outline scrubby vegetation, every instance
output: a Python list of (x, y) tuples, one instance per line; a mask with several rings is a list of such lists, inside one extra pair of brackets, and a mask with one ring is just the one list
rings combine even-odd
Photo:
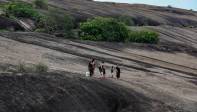
[(24, 73), (30, 70), (24, 63), (18, 63), (20, 64), (16, 66), (16, 72)]
[(10, 2), (4, 6), (4, 9), (6, 16), (10, 17), (23, 18), (30, 18), (36, 21), (39, 21), (41, 17), (41, 15), (34, 9), (32, 4), (30, 4), (20, 1), (14, 1)]
[(120, 16), (118, 17), (118, 21), (123, 23), (127, 25), (128, 26), (134, 26), (135, 24), (135, 22), (134, 22), (132, 17), (125, 15)]
[(93, 19), (86, 21), (88, 22), (82, 23), (80, 24), (81, 33), (80, 35), (82, 40), (102, 41), (109, 41), (124, 42), (128, 42), (147, 43), (157, 43), (159, 40), (158, 36), (159, 36), (156, 32), (147, 30), (148, 31), (141, 30), (143, 31), (138, 31), (128, 30), (127, 26), (124, 24), (115, 19), (109, 18), (98, 17)]
[(29, 73), (27, 72), (34, 73), (43, 73), (48, 71), (48, 66), (42, 63), (40, 63), (33, 65), (27, 65), (24, 63), (18, 63), (20, 64), (16, 66), (16, 68), (15, 72), (24, 73)]
[(46, 0), (35, 0), (34, 3), (36, 8), (43, 9), (48, 9), (48, 1)]
[(41, 32), (43, 32), (51, 34), (61, 34), (65, 37), (72, 37), (73, 33), (72, 35), (72, 30), (74, 26), (73, 18), (70, 15), (63, 13), (59, 10), (49, 10), (49, 13), (43, 17), (39, 23), (38, 28), (36, 31)]
[[(71, 16), (67, 14), (63, 11), (57, 8), (52, 7), (48, 8), (48, 4), (47, 0), (35, 0), (32, 4), (20, 1), (12, 1), (7, 3), (3, 5), (4, 9), (5, 15), (13, 20), (16, 20), (22, 18), (26, 18), (31, 19), (36, 22), (35, 23), (36, 28), (35, 31), (38, 32), (42, 32), (56, 35), (60, 35), (68, 38), (73, 36), (73, 32), (72, 32), (74, 25), (73, 19)], [(45, 9), (41, 11), (40, 9)]]
[[(82, 40), (102, 41), (117, 42), (126, 42), (151, 43), (157, 43), (159, 39), (158, 40), (158, 35), (156, 32), (150, 31), (130, 31), (127, 26), (132, 26), (137, 25), (141, 26), (142, 25), (156, 24), (153, 22), (143, 17), (139, 18), (133, 18), (129, 16), (123, 15), (114, 19), (116, 18), (111, 18), (97, 17), (90, 19), (89, 18), (86, 22), (80, 23), (79, 29), (80, 29), (79, 35)], [(77, 26), (73, 18), (62, 10), (54, 7), (48, 7), (48, 5), (47, 0), (35, 0), (34, 2), (34, 6), (31, 4), (25, 2), (19, 1), (12, 1), (8, 3), (4, 6), (6, 16), (13, 19), (14, 18), (27, 18), (31, 19), (35, 21), (36, 28), (35, 31), (38, 32), (42, 32), (52, 34), (58, 36), (69, 38), (73, 38), (75, 34), (73, 31), (77, 31), (78, 32)], [(43, 9), (47, 12), (41, 14), (41, 13), (37, 11), (41, 9)], [(74, 25), (76, 29), (74, 30)], [(40, 9), (35, 9), (35, 8), (39, 8)]]
[(119, 22), (116, 19), (110, 18), (97, 17), (93, 19), (90, 19), (86, 22), (80, 24), (81, 34), (80, 32), (81, 39), (86, 40), (103, 41), (117, 41), (115, 42), (125, 41), (125, 40), (129, 35), (129, 31), (126, 26), (126, 25)]
[(47, 72), (48, 70), (48, 66), (42, 63), (37, 63), (39, 64), (34, 65), (35, 69), (35, 72), (40, 73)]
[(153, 44), (158, 43), (159, 40), (158, 35), (159, 37), (158, 33), (151, 31), (146, 31), (142, 30), (144, 31), (131, 31), (129, 34), (129, 36), (128, 41), (132, 42), (143, 43), (149, 43)]

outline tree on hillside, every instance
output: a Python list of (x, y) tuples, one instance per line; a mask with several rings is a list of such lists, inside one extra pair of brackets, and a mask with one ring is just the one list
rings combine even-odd
[(119, 22), (115, 19), (111, 18), (95, 17), (97, 18), (90, 19), (86, 22), (80, 24), (81, 33), (80, 35), (83, 40), (89, 40), (106, 41), (117, 41), (115, 42), (125, 41), (125, 39), (129, 36), (129, 32), (125, 24)]
[(53, 9), (55, 10), (50, 10), (48, 15), (43, 18), (41, 19), (43, 19), (40, 23), (39, 27), (41, 28), (45, 28), (44, 29), (46, 33), (55, 34), (62, 34), (66, 37), (72, 36), (72, 30), (74, 27), (73, 18), (67, 14), (63, 13), (59, 10)]

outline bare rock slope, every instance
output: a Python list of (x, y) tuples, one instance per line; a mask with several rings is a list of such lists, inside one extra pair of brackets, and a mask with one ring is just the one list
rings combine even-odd
[(0, 74), (0, 87), (1, 91), (0, 96), (1, 100), (0, 101), (0, 111), (3, 112), (61, 112), (65, 111), (70, 112), (120, 112), (118, 111), (125, 112), (142, 112), (146, 111), (147, 112), (152, 110), (151, 107), (153, 102), (158, 105), (163, 109), (159, 112), (163, 112), (172, 108), (171, 106), (165, 105), (158, 101), (150, 99), (141, 94), (131, 90), (118, 85), (107, 80), (100, 81), (96, 79), (91, 79), (80, 77), (75, 77), (72, 73), (63, 73), (64, 75), (56, 73), (34, 74), (24, 74), (20, 75), (14, 74)]
[[(191, 10), (187, 10), (170, 7), (161, 7), (146, 5), (136, 4), (130, 5), (132, 4), (109, 3), (101, 2), (97, 2), (89, 0), (48, 0), (50, 5), (53, 6), (63, 9), (77, 18), (77, 20), (84, 20), (87, 18), (98, 16), (102, 16), (117, 17), (124, 15), (131, 16), (136, 24), (141, 25), (147, 24), (148, 25), (155, 26), (163, 24), (166, 25), (179, 26), (196, 27), (197, 25), (197, 14), (196, 12)], [(26, 0), (25, 0), (23, 1), (28, 1)]]
[[(3, 112), (15, 111), (12, 108), (22, 111), (34, 111), (51, 111), (55, 112), (66, 111), (78, 111), (82, 110), (92, 112), (110, 111), (145, 112), (196, 112), (197, 108), (197, 88), (196, 84), (197, 72), (196, 44), (195, 43), (188, 45), (189, 41), (188, 40), (196, 41), (190, 34), (196, 35), (195, 30), (174, 28), (175, 29), (184, 30), (185, 39), (178, 36), (180, 33), (172, 30), (166, 32), (173, 33), (169, 36), (164, 33), (161, 33), (161, 37), (162, 42), (157, 45), (112, 43), (102, 42), (95, 42), (72, 40), (66, 40), (45, 34), (24, 32), (12, 33), (1, 33), (0, 40), (0, 67), (3, 71), (22, 62), (28, 64), (36, 64), (40, 62), (48, 65), (51, 71), (67, 71), (67, 72), (40, 74), (25, 74), (21, 75), (11, 74), (1, 74), (0, 87), (4, 88), (0, 95), (0, 105)], [(87, 64), (91, 57), (93, 57), (98, 60), (97, 64), (101, 61), (105, 61), (107, 69), (107, 80), (98, 79), (99, 75), (97, 68), (95, 74), (95, 78), (85, 78), (84, 75), (87, 70)], [(117, 64), (119, 64), (121, 68), (121, 79), (118, 80), (111, 78), (110, 67)], [(167, 28), (165, 27), (153, 27), (161, 32)], [(166, 38), (172, 39), (171, 42), (164, 40)], [(172, 41), (176, 37), (178, 41)]]
[[(117, 4), (111, 3), (102, 3), (84, 0), (49, 0), (49, 4), (53, 6), (59, 7), (72, 14), (78, 19), (83, 19), (88, 17), (101, 16), (113, 16), (128, 15), (135, 18), (137, 24), (140, 24), (143, 18), (147, 19), (150, 25), (155, 25), (145, 27), (160, 32), (160, 42), (156, 45), (145, 44), (125, 43), (94, 42), (86, 41), (61, 39), (47, 34), (26, 32), (8, 32), (0, 33), (0, 88), (0, 112), (79, 112), (153, 112), (197, 112), (197, 28), (182, 28), (173, 26), (197, 26), (197, 12), (179, 9), (141, 5)], [(45, 64), (50, 68), (49, 73), (25, 73), (23, 74), (9, 73), (9, 70), (14, 70), (17, 64), (24, 63), (29, 65), (38, 63), (41, 62)], [(106, 79), (101, 79), (97, 68), (93, 78), (84, 77), (87, 70), (87, 65), (91, 57), (97, 60), (97, 66), (101, 61), (105, 61), (106, 71)], [(111, 78), (110, 67), (118, 64), (121, 69), (121, 79)]]

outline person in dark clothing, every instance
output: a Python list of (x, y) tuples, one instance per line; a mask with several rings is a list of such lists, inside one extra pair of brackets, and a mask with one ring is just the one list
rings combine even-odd
[(100, 64), (98, 68), (101, 76), (103, 75), (102, 64), (101, 66)]
[(113, 79), (114, 67), (115, 66), (112, 66), (111, 69), (111, 76)]
[(117, 65), (116, 68), (116, 76), (118, 80), (120, 77), (120, 69)]
[(94, 74), (95, 66), (95, 59), (92, 59), (89, 63), (88, 68), (90, 75), (91, 78)]
[(99, 71), (101, 76), (104, 77), (105, 77), (106, 71), (105, 72), (104, 62), (102, 62), (99, 66)]
[(102, 67), (103, 77), (105, 78), (106, 71), (104, 65), (102, 65)]

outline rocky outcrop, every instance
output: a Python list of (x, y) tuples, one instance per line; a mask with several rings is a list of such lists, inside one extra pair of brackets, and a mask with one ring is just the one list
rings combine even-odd
[(11, 31), (22, 30), (24, 30), (24, 28), (19, 24), (15, 21), (5, 17), (1, 17), (0, 15), (0, 29), (3, 29)]
[[(83, 77), (76, 77), (71, 73), (62, 73), (64, 74), (56, 73), (47, 73), (43, 74), (0, 74), (0, 90), (1, 88), (0, 97), (0, 111), (3, 112), (65, 112), (63, 111), (70, 112), (148, 112), (151, 108), (151, 103), (160, 104), (159, 102), (149, 99), (140, 94), (136, 92), (122, 87), (106, 80), (92, 79), (87, 78)], [(164, 108), (168, 109), (170, 107), (163, 105), (163, 109)], [(163, 112), (163, 110), (159, 111)]]

